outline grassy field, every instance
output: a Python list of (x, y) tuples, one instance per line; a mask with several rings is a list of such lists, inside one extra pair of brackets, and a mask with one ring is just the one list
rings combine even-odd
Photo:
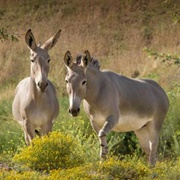
[[(159, 57), (161, 53), (166, 53), (167, 55), (178, 56), (180, 47), (180, 1), (176, 0), (170, 0), (166, 1), (158, 0), (148, 2), (141, 0), (112, 0), (96, 0), (90, 1), (74, 0), (52, 0), (28, 1), (18, 0), (14, 1), (8, 0), (0, 1), (0, 125), (0, 179), (95, 179), (176, 179), (180, 179), (180, 76), (180, 71), (179, 64), (174, 64), (172, 58), (166, 63), (162, 63), (163, 58), (150, 57), (145, 49), (151, 49), (158, 52)], [(133, 133), (115, 133), (111, 132), (108, 136), (109, 147), (110, 151), (109, 159), (101, 164), (99, 162), (99, 144), (98, 139), (91, 127), (88, 119), (83, 110), (78, 118), (72, 118), (68, 113), (68, 101), (64, 79), (66, 71), (63, 62), (63, 58), (66, 51), (70, 50), (75, 57), (77, 53), (81, 53), (87, 48), (92, 55), (100, 61), (101, 69), (108, 69), (125, 75), (131, 77), (137, 76), (141, 78), (148, 78), (156, 80), (167, 92), (170, 102), (170, 108), (161, 133), (157, 166), (153, 169), (149, 168), (139, 146), (136, 138)], [(26, 46), (24, 38), (25, 34), (28, 29), (32, 29), (34, 35), (38, 41), (43, 42), (53, 35), (60, 29), (62, 30), (61, 37), (57, 44), (50, 52), (52, 58), (49, 76), (49, 78), (54, 84), (57, 90), (60, 107), (60, 113), (54, 125), (52, 137), (62, 137), (66, 143), (68, 137), (77, 143), (76, 154), (77, 158), (73, 162), (73, 157), (67, 155), (67, 160), (63, 161), (66, 167), (61, 164), (55, 164), (57, 168), (51, 169), (51, 158), (46, 160), (46, 165), (42, 166), (43, 169), (33, 168), (22, 160), (27, 156), (23, 156), (23, 152), (27, 152), (29, 158), (28, 162), (36, 165), (44, 163), (41, 155), (43, 151), (37, 151), (37, 163), (33, 160), (33, 156), (30, 149), (25, 145), (24, 140), (23, 133), (18, 123), (13, 120), (11, 109), (15, 88), (18, 82), (25, 77), (29, 76), (29, 68), (30, 64), (29, 55), (29, 51)], [(47, 152), (54, 153), (59, 151), (63, 152), (64, 145), (60, 146), (52, 143), (49, 137), (49, 140), (44, 140), (47, 144)], [(42, 146), (37, 138), (34, 149), (35, 150)], [(21, 161), (15, 160), (14, 156), (18, 156), (19, 153)], [(61, 159), (59, 159), (52, 162), (61, 162)]]

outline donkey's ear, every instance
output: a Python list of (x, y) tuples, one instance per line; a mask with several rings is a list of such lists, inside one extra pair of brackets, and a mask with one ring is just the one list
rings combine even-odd
[(56, 44), (60, 36), (61, 30), (60, 30), (55, 34), (57, 35), (55, 35), (46, 41), (46, 42), (40, 47), (48, 51)]
[(71, 67), (73, 64), (73, 59), (71, 55), (70, 51), (67, 51), (65, 54), (64, 58), (64, 62), (66, 66), (67, 67)]
[(29, 29), (26, 34), (25, 36), (25, 40), (27, 45), (31, 50), (35, 50), (37, 46), (35, 40), (34, 36), (31, 31), (31, 29)]
[(91, 63), (91, 58), (90, 54), (88, 50), (85, 50), (82, 60), (82, 62), (81, 62), (83, 67), (86, 67), (87, 66), (90, 61)]

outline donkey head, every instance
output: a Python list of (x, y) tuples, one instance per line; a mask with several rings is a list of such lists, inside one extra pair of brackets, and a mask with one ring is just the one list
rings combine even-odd
[(70, 105), (69, 108), (69, 112), (72, 116), (76, 116), (79, 114), (80, 110), (80, 105), (81, 101), (85, 98), (86, 94), (87, 82), (86, 72), (87, 68), (86, 68), (91, 60), (91, 57), (88, 51), (84, 51), (86, 52), (82, 55), (77, 57), (75, 62), (73, 62), (73, 59), (70, 52), (68, 51), (67, 51), (64, 57), (64, 62), (68, 72), (65, 78), (67, 90), (69, 97), (69, 101)]
[(27, 45), (30, 50), (31, 69), (31, 77), (34, 81), (36, 85), (38, 91), (44, 92), (45, 89), (48, 85), (48, 80), (47, 80), (49, 69), (50, 55), (49, 57), (48, 51), (55, 45), (58, 40), (59, 39), (61, 30), (58, 31), (56, 35), (47, 40), (42, 46), (37, 46), (36, 43), (35, 39), (31, 31), (32, 30), (28, 30), (25, 36), (25, 40)]

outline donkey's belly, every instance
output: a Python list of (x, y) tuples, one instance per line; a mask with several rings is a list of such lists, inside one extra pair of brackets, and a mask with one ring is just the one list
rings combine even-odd
[[(148, 122), (153, 120), (153, 117), (141, 117), (135, 114), (127, 114), (125, 115), (121, 115), (118, 121), (118, 122), (112, 130), (114, 131), (121, 132), (135, 131), (141, 128), (142, 127)], [(91, 120), (92, 119), (98, 123), (102, 128), (106, 120), (106, 116), (105, 118), (102, 114), (96, 113), (95, 115), (91, 116)]]
[(134, 114), (130, 114), (122, 116), (119, 119), (118, 123), (113, 129), (113, 131), (120, 131), (122, 132), (135, 131), (139, 129), (144, 126), (147, 122), (151, 121), (154, 119), (151, 117), (139, 117), (138, 115)]
[(45, 124), (49, 121), (50, 121), (48, 114), (44, 111), (37, 110), (29, 114), (29, 119), (28, 119), (33, 125), (34, 126), (37, 128), (39, 128), (44, 124)]

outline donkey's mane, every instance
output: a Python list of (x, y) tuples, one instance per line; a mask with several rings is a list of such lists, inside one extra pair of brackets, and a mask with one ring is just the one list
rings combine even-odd
[[(98, 69), (99, 71), (100, 67), (100, 64), (98, 60), (93, 57), (91, 59), (90, 66), (91, 64), (91, 68), (92, 66)], [(82, 55), (80, 54), (78, 54), (76, 58), (75, 64), (76, 63), (77, 65), (81, 65), (81, 63)]]

